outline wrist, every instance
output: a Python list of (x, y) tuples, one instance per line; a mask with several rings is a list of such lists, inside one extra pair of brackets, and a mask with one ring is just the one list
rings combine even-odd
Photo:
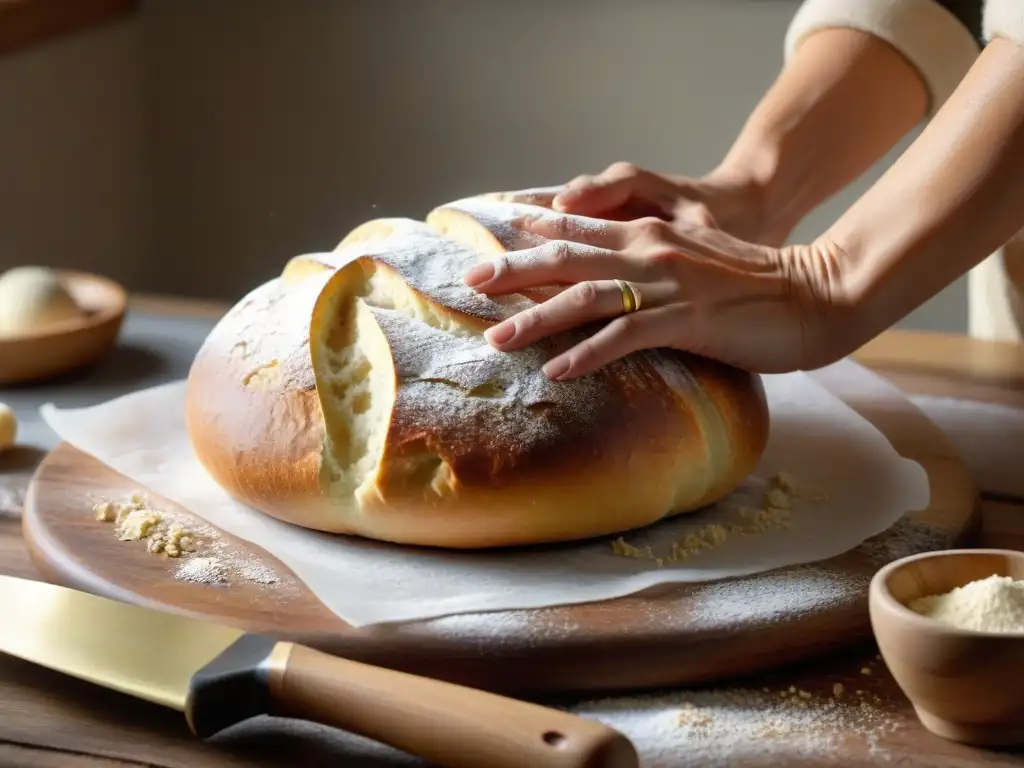
[(859, 301), (853, 288), (857, 276), (855, 258), (838, 243), (825, 235), (810, 243), (787, 246), (777, 250), (780, 269), (787, 283), (788, 300), (799, 315), (803, 329), (802, 370), (812, 370), (835, 362), (853, 353), (873, 336), (864, 320), (864, 304)]
[(699, 181), (708, 189), (707, 195), (715, 202), (710, 205), (722, 229), (746, 240), (772, 246), (781, 246), (799, 222), (814, 206), (801, 204), (803, 197), (783, 172), (780, 145), (765, 138), (750, 148), (739, 142), (718, 166)]

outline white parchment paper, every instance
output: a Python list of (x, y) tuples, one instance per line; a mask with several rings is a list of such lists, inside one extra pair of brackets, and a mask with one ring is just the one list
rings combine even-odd
[(723, 503), (704, 511), (624, 536), (630, 544), (668, 553), (671, 543), (713, 522), (734, 520), (736, 503), (759, 506), (765, 480), (781, 470), (795, 475), (802, 484), (827, 497), (827, 502), (794, 500), (791, 528), (728, 538), (723, 544), (671, 565), (614, 555), (608, 538), (577, 545), (496, 552), (462, 553), (412, 548), (313, 532), (277, 521), (232, 500), (195, 460), (184, 424), (184, 382), (177, 382), (134, 393), (89, 408), (61, 409), (50, 403), (41, 408), (42, 417), (61, 438), (95, 457), (135, 483), (176, 502), (218, 528), (265, 549), (288, 566), (327, 607), (353, 626), (421, 619), (461, 613), (528, 608), (593, 601), (627, 595), (659, 583), (704, 581), (754, 574), (778, 567), (828, 559), (851, 549), (891, 526), (906, 512), (923, 508), (929, 503), (928, 477), (920, 465), (899, 456), (881, 433), (830, 392), (822, 382), (841, 382), (845, 394), (886, 396), (891, 386), (850, 361), (843, 361), (820, 372), (764, 376), (773, 421), (768, 446), (755, 475)]

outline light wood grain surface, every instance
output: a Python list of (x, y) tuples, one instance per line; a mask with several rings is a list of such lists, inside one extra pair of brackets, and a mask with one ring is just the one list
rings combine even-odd
[[(811, 569), (797, 566), (731, 580), (730, 599), (719, 584), (672, 584), (611, 600), (530, 610), (503, 610), (439, 620), (405, 622), (399, 626), (350, 627), (324, 606), (280, 560), (261, 548), (219, 532), (217, 538), (237, 556), (259, 563), (283, 580), (278, 590), (239, 582), (226, 589), (182, 582), (173, 577), (176, 561), (150, 555), (142, 548), (124, 546), (86, 512), (95, 498), (128, 498), (139, 486), (68, 444), (61, 445), (48, 455), (33, 478), (23, 514), (23, 537), (39, 570), (48, 581), (110, 597), (226, 622), (251, 632), (267, 634), (356, 660), (502, 693), (531, 696), (647, 688), (704, 682), (772, 669), (870, 639), (866, 587), (877, 568), (899, 557), (967, 542), (978, 526), (978, 491), (969, 469), (943, 432), (899, 391), (883, 388), (872, 397), (846, 395), (847, 404), (875, 426), (903, 456), (920, 464), (927, 474), (931, 495), (928, 506), (907, 516), (905, 523)], [(706, 605), (756, 594), (774, 597), (784, 589), (794, 594), (783, 607), (768, 611), (736, 612), (707, 610)], [(188, 510), (158, 496), (150, 496), (154, 504), (190, 528), (205, 524)], [(833, 589), (817, 588), (826, 579)], [(822, 447), (841, 455), (834, 446)]]
[(859, 362), (883, 374), (906, 391), (913, 394), (955, 397), (1019, 408), (1024, 408), (1024, 347), (1012, 343), (974, 341), (958, 335), (921, 332), (893, 331), (882, 335), (862, 348), (855, 356)]
[[(383, 747), (311, 726), (272, 720), (257, 721), (209, 744), (196, 744), (177, 715), (11, 659), (0, 659), (0, 766), (45, 767), (178, 766), (196, 768), (227, 766), (302, 766), (321, 762), (349, 766), (410, 766), (419, 764)], [(936, 739), (918, 725), (906, 701), (869, 646), (828, 660), (785, 669), (741, 683), (752, 688), (786, 691), (790, 687), (826, 697), (836, 684), (874, 698), (882, 717), (868, 736), (854, 729), (838, 735), (818, 752), (808, 752), (805, 745), (786, 757), (786, 736), (759, 756), (749, 752), (731, 765), (859, 766), (892, 764), (941, 768), (969, 766), (1024, 766), (1024, 754), (972, 749)], [(890, 332), (865, 347), (856, 358), (910, 392), (969, 399), (1024, 408), (1024, 350), (1009, 344), (975, 342), (956, 336)], [(132, 302), (124, 340), (126, 350), (92, 372), (41, 390), (0, 391), (0, 400), (14, 401), (21, 414), (37, 403), (79, 404), (104, 399), (117, 387), (147, 386), (171, 374), (180, 376), (192, 349), (182, 338), (200, 335), (224, 307), (140, 296)], [(39, 579), (20, 538), (21, 496), (36, 465), (53, 445), (36, 424), (28, 423), (28, 434), (36, 447), (21, 448), (0, 458), (0, 573)], [(981, 545), (1024, 549), (1024, 500), (983, 490)], [(697, 749), (683, 749), (655, 764), (678, 767), (704, 765)], [(1017, 462), (1018, 446), (1005, 452), (1005, 462)], [(118, 377), (108, 366), (133, 373), (130, 381)]]

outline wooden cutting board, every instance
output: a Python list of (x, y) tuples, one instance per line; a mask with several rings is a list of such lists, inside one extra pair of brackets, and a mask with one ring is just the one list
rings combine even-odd
[[(39, 570), (53, 582), (121, 600), (187, 614), (211, 617), (242, 628), (300, 642), (357, 660), (521, 696), (631, 689), (702, 682), (764, 670), (829, 652), (871, 638), (866, 599), (869, 580), (880, 565), (907, 554), (965, 543), (977, 525), (979, 497), (969, 470), (940, 429), (895, 391), (891, 396), (845, 401), (882, 431), (902, 455), (923, 465), (931, 484), (931, 505), (852, 551), (825, 562), (715, 583), (665, 586), (628, 597), (584, 605), (488, 613), (358, 629), (350, 627), (322, 605), (284, 565), (263, 550), (221, 532), (217, 538), (237, 556), (247, 555), (276, 573), (281, 582), (271, 586), (242, 582), (223, 587), (183, 582), (174, 577), (179, 561), (148, 553), (140, 542), (117, 542), (110, 525), (95, 521), (89, 510), (96, 497), (131, 494), (139, 487), (68, 444), (59, 445), (41, 464), (30, 485), (23, 520), (24, 537)], [(199, 521), (166, 499), (151, 495), (152, 502), (185, 518)]]

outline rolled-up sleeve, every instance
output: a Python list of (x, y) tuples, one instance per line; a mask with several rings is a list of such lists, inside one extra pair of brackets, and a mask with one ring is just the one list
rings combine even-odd
[(990, 41), (997, 37), (1008, 39), (1020, 45), (1024, 45), (1024, 2), (1020, 0), (988, 0), (985, 6), (983, 25), (985, 39)]
[[(828, 28), (853, 28), (875, 36), (885, 41), (902, 54), (919, 72), (929, 91), (929, 115), (934, 114), (953, 92), (977, 58), (981, 49), (978, 39), (963, 18), (948, 7), (955, 3), (941, 3), (936, 0), (805, 0), (791, 22), (784, 41), (787, 62), (807, 37), (817, 31)], [(1005, 6), (1004, 14), (1014, 16), (1019, 31), (1023, 16), (1024, 0), (989, 0), (985, 21), (987, 26), (992, 5)]]

